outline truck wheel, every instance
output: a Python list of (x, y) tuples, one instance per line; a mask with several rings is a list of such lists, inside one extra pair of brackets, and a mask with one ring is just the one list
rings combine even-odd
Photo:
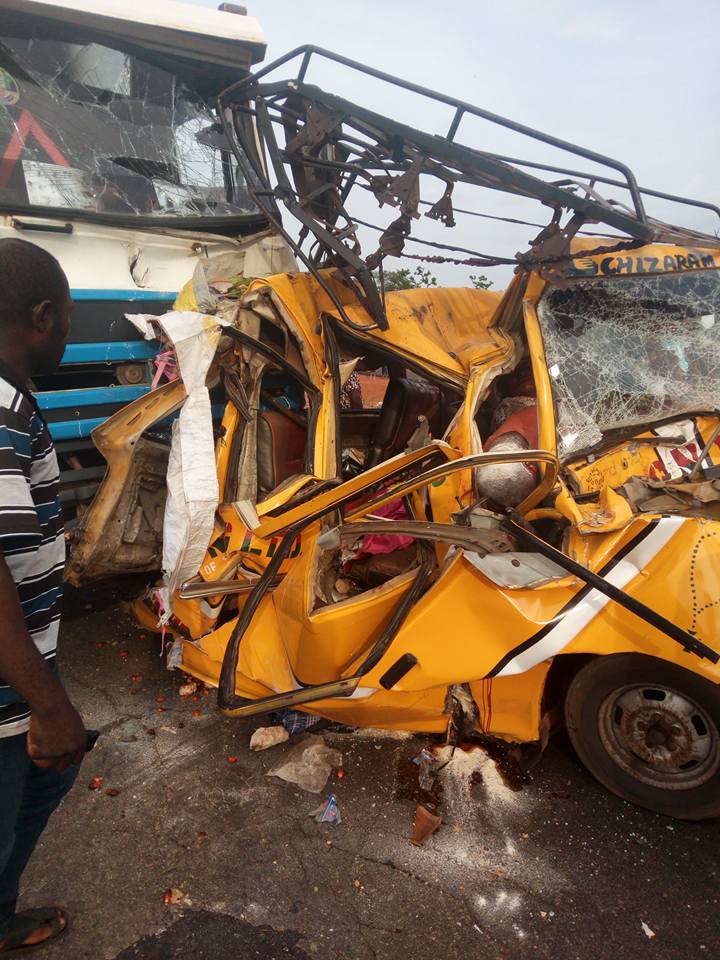
[(580, 759), (597, 780), (613, 793), (628, 801), (656, 812), (680, 819), (697, 820), (720, 816), (720, 686), (678, 666), (656, 658), (635, 654), (599, 656), (582, 667), (571, 682), (565, 701), (565, 719), (570, 739)]

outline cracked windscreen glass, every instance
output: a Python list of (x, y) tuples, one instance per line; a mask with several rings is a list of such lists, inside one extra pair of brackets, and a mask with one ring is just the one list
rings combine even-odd
[(75, 44), (55, 40), (0, 36), (0, 207), (15, 210), (47, 207), (131, 217), (176, 218), (216, 218), (246, 216), (257, 212), (223, 136), (215, 111), (182, 77), (125, 52), (95, 43)]
[(565, 290), (547, 289), (538, 306), (547, 363), (556, 403), (558, 447), (561, 458), (592, 447), (609, 431), (650, 424), (686, 413), (720, 409), (720, 274), (715, 269), (684, 274), (578, 281)]

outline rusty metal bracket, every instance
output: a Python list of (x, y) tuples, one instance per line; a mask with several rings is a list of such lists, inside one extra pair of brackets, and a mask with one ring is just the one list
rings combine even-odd
[(448, 227), (455, 227), (454, 211), (452, 201), (452, 196), (454, 184), (449, 181), (442, 196), (430, 209), (426, 211), (425, 216), (431, 219), (438, 220)]
[(405, 239), (409, 236), (411, 229), (411, 221), (409, 215), (403, 214), (391, 223), (381, 236), (378, 249), (366, 258), (367, 267), (371, 270), (375, 270), (386, 256), (401, 256), (404, 248)]
[(384, 181), (382, 189), (377, 190), (375, 194), (380, 204), (386, 203), (392, 206), (399, 206), (402, 214), (419, 220), (420, 214), (418, 210), (420, 198), (420, 191), (419, 180), (423, 169), (425, 158), (418, 155), (412, 162), (408, 170), (404, 173), (397, 177), (377, 178), (381, 181)]
[(307, 106), (304, 126), (294, 138), (286, 144), (285, 152), (290, 155), (298, 152), (304, 148), (313, 148), (324, 145), (342, 125), (342, 116), (318, 104), (310, 102)]
[(571, 260), (569, 256), (571, 240), (586, 221), (585, 216), (575, 213), (563, 228), (560, 223), (563, 210), (557, 207), (550, 222), (530, 244), (531, 250), (526, 254), (518, 253), (517, 258), (520, 265), (526, 265), (531, 261), (539, 266), (539, 272), (544, 279), (561, 288), (567, 286)]

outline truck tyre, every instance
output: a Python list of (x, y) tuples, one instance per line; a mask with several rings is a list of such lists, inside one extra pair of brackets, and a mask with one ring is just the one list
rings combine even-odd
[(653, 657), (636, 654), (599, 656), (583, 666), (571, 682), (565, 700), (565, 718), (570, 739), (580, 759), (593, 776), (611, 792), (627, 801), (677, 819), (698, 820), (720, 816), (720, 686), (676, 665)]

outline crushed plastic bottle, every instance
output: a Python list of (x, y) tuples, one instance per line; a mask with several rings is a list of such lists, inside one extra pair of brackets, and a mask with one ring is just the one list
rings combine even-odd
[(432, 791), (434, 779), (437, 773), (438, 761), (434, 756), (427, 748), (423, 748), (419, 754), (413, 758), (413, 763), (419, 766), (418, 779), (419, 785), (422, 790), (429, 792)]
[(318, 823), (330, 823), (336, 825), (340, 824), (342, 821), (340, 810), (335, 795), (331, 794), (321, 805), (309, 814)]

